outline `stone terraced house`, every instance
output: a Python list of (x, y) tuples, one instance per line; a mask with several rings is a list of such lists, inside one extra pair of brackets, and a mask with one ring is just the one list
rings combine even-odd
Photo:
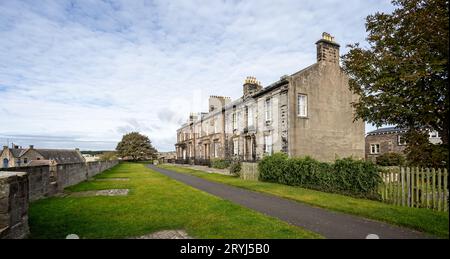
[(50, 165), (62, 164), (79, 163), (84, 163), (85, 159), (84, 158), (78, 149), (71, 150), (57, 149), (36, 149), (32, 144), (27, 148), (23, 148), (16, 145), (12, 145), (12, 147), (4, 146), (0, 153), (0, 168), (19, 167), (27, 166)]
[[(387, 153), (396, 153), (400, 154), (405, 155), (405, 150), (407, 146), (404, 135), (407, 133), (408, 129), (406, 128), (390, 127), (382, 128), (367, 133), (365, 141), (365, 152), (366, 160), (376, 162), (377, 158), (378, 157)], [(429, 137), (430, 143), (435, 144), (441, 144), (442, 141), (437, 131), (427, 130)]]
[(347, 157), (364, 158), (365, 140), (365, 125), (363, 121), (354, 121), (354, 110), (350, 104), (358, 99), (349, 89), (348, 78), (339, 64), (339, 46), (329, 34), (324, 33), (322, 39), (316, 42), (318, 62), (289, 76), (284, 76), (269, 86), (264, 87), (253, 77), (246, 77), (243, 87), (243, 97), (233, 101), (229, 97), (213, 96), (209, 97), (209, 113), (191, 114), (188, 121), (177, 130), (176, 154), (179, 162), (200, 164), (208, 162), (211, 158), (232, 159), (238, 159), (242, 161), (255, 161), (260, 159), (265, 155), (277, 152), (283, 152), (292, 157), (309, 156), (322, 161), (333, 161), (338, 157)]

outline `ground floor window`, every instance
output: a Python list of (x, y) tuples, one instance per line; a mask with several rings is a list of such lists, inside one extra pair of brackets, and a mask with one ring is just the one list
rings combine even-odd
[(373, 154), (379, 154), (380, 150), (380, 144), (371, 144), (370, 149), (370, 153)]
[(216, 142), (214, 144), (214, 157), (217, 158), (219, 157), (219, 144), (220, 143)]
[(239, 141), (238, 139), (234, 139), (233, 142), (233, 155), (239, 155)]
[(267, 135), (265, 136), (264, 137), (264, 152), (267, 154), (271, 155), (273, 152), (273, 146), (272, 139), (272, 135)]

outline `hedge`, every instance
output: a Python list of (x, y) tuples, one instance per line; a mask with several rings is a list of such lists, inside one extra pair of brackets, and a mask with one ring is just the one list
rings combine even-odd
[(288, 158), (287, 154), (278, 153), (263, 158), (258, 165), (259, 175), (259, 179), (263, 181), (279, 183), (283, 184), (308, 188), (326, 192), (338, 193), (360, 197), (375, 199), (379, 199), (378, 187), (381, 182), (377, 166), (372, 163), (350, 158), (339, 159), (332, 163), (328, 163), (320, 162), (309, 157), (299, 158)]
[(404, 155), (397, 153), (386, 153), (382, 155), (381, 155), (376, 158), (376, 161), (377, 165), (384, 166), (401, 166), (405, 164), (405, 159)]
[(225, 169), (229, 167), (231, 163), (229, 160), (217, 159), (212, 159), (211, 162), (211, 167), (214, 168), (221, 169)]

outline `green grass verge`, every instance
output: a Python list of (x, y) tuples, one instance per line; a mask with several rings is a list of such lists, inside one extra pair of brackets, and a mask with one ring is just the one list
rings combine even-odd
[(209, 173), (184, 167), (180, 167), (175, 165), (160, 165), (160, 167), (182, 173), (186, 173), (197, 176), (201, 178), (234, 186), (259, 192), (271, 194), (319, 207), (364, 217), (414, 229), (445, 238), (449, 238), (449, 213), (416, 208), (402, 207), (365, 199), (360, 199), (342, 195), (322, 192), (298, 187), (266, 182), (252, 181), (246, 181), (236, 177)]
[(30, 204), (29, 217), (31, 233), (31, 238), (64, 238), (69, 234), (74, 233), (83, 238), (123, 238), (143, 235), (162, 230), (183, 229), (191, 236), (198, 238), (323, 238), (319, 235), (308, 231), (208, 194), (171, 179), (163, 175), (146, 168), (144, 164), (134, 163), (123, 163), (103, 173), (95, 178), (129, 178), (129, 181), (88, 181), (66, 189), (66, 192), (109, 189), (117, 188), (130, 189), (130, 195), (126, 196), (104, 197), (56, 197), (40, 200)]

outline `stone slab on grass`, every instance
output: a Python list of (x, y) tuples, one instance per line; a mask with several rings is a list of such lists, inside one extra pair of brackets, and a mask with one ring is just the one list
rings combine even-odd
[(101, 178), (99, 179), (95, 179), (95, 181), (129, 181), (129, 178)]
[(129, 191), (129, 189), (112, 189), (108, 190), (103, 190), (93, 191), (75, 192), (68, 195), (70, 197), (80, 197), (99, 196), (124, 196), (128, 195)]
[(183, 230), (162, 230), (164, 231), (160, 231), (145, 235), (137, 237), (131, 238), (134, 239), (192, 239), (192, 237), (188, 236), (188, 234)]

